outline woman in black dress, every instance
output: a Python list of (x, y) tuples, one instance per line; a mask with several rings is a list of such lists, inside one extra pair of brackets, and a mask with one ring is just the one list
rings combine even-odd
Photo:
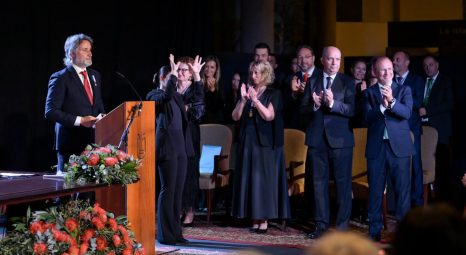
[(241, 87), (241, 97), (232, 113), (233, 120), (240, 121), (238, 153), (234, 178), (232, 215), (239, 218), (249, 218), (253, 219), (251, 231), (258, 233), (266, 233), (268, 226), (268, 220), (281, 217), (279, 210), (283, 201), (280, 201), (281, 193), (287, 191), (279, 188), (283, 169), (277, 167), (282, 159), (276, 158), (277, 153), (275, 116), (280, 113), (275, 111), (280, 107), (281, 95), (279, 91), (268, 86), (273, 83), (274, 77), (273, 70), (269, 63), (265, 62), (251, 62), (249, 69), (249, 78), (251, 86), (247, 89), (244, 83)]
[(205, 115), (203, 118), (203, 122), (208, 124), (212, 123), (219, 124), (224, 124), (225, 122), (223, 113), (225, 108), (225, 101), (222, 94), (220, 90), (220, 74), (221, 72), (219, 59), (215, 56), (210, 55), (205, 58), (205, 64), (201, 71), (201, 79), (204, 86), (204, 91), (205, 93), (204, 98), (206, 109)]
[(188, 120), (185, 113), (185, 105), (181, 96), (176, 91), (177, 81), (176, 70), (178, 69), (177, 65), (172, 64), (172, 72), (168, 66), (163, 66), (160, 70), (158, 75), (159, 87), (149, 92), (146, 97), (149, 100), (155, 101), (157, 105), (156, 120), (157, 124), (156, 137), (156, 154), (158, 170), (161, 184), (161, 190), (158, 198), (157, 213), (157, 239), (160, 243), (172, 245), (186, 242), (182, 235), (180, 215), (181, 215), (181, 204), (182, 188), (185, 182), (187, 166), (187, 157), (193, 155), (193, 149), (188, 127)]
[[(178, 69), (178, 93), (182, 95), (183, 100), (186, 106), (186, 113), (188, 120), (188, 125), (191, 135), (191, 139), (194, 150), (194, 155), (188, 157), (188, 161), (186, 179), (184, 186), (182, 200), (182, 210), (185, 215), (183, 225), (187, 227), (192, 225), (194, 217), (194, 209), (199, 188), (199, 171), (200, 149), (200, 129), (199, 125), (201, 120), (205, 113), (204, 90), (200, 75), (201, 69), (205, 63), (201, 63), (203, 58), (196, 56), (195, 59), (188, 57), (182, 57), (177, 60)], [(174, 65), (174, 58), (170, 60)]]

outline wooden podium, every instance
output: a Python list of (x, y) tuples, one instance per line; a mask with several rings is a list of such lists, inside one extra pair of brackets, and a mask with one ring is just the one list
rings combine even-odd
[[(155, 103), (150, 101), (143, 101), (141, 110), (135, 110), (134, 118), (127, 137), (127, 146), (123, 145), (121, 149), (142, 161), (142, 165), (139, 169), (140, 179), (137, 183), (129, 185), (125, 188), (117, 185), (110, 187), (111, 191), (96, 191), (96, 202), (100, 203), (103, 208), (117, 215), (126, 214), (131, 224), (131, 229), (134, 231), (137, 241), (143, 244), (146, 254), (155, 254), (155, 225), (156, 219), (155, 214), (156, 210), (155, 205)], [(103, 118), (96, 123), (95, 134), (95, 143), (103, 146), (110, 144), (117, 146), (124, 131), (129, 123), (133, 108), (137, 106), (139, 102), (125, 102), (114, 109)], [(119, 203), (115, 201), (125, 201), (125, 203)]]

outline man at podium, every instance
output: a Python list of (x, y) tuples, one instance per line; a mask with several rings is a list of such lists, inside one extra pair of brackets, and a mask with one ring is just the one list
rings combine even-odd
[(88, 67), (92, 65), (92, 50), (93, 38), (84, 34), (76, 34), (70, 36), (66, 39), (64, 47), (65, 55), (64, 60), (65, 68), (52, 74), (49, 80), (45, 109), (45, 118), (55, 122), (55, 143), (54, 147), (57, 152), (57, 174), (64, 170), (64, 165), (72, 154), (80, 154), (84, 149), (87, 144), (94, 143), (94, 125), (97, 120), (103, 116), (104, 111), (104, 107), (101, 95), (101, 77), (99, 72)]

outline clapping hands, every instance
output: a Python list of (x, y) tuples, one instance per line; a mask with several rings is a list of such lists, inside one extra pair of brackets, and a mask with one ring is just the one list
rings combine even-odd
[(249, 100), (249, 94), (246, 88), (246, 86), (243, 82), (240, 89), (241, 94), (241, 98), (243, 102)]

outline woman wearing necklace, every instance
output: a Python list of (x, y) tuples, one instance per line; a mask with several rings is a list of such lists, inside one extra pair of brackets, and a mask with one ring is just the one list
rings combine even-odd
[(280, 159), (276, 159), (277, 139), (280, 133), (276, 128), (275, 118), (280, 116), (280, 112), (276, 111), (280, 106), (281, 95), (279, 91), (269, 87), (274, 82), (274, 74), (271, 65), (265, 62), (252, 62), (249, 67), (249, 80), (252, 85), (248, 89), (244, 83), (241, 87), (241, 97), (232, 113), (233, 120), (240, 121), (240, 126), (237, 157), (233, 188), (233, 202), (232, 215), (239, 218), (251, 218), (253, 222), (250, 231), (261, 234), (266, 233), (268, 228), (268, 220), (282, 217), (280, 210), (283, 202), (278, 199), (282, 197), (280, 188), (281, 172), (285, 170), (277, 167)]
[[(194, 155), (188, 157), (187, 172), (183, 190), (182, 201), (182, 209), (184, 216), (183, 226), (187, 227), (192, 226), (194, 215), (194, 209), (199, 188), (199, 170), (200, 148), (200, 129), (199, 125), (201, 120), (205, 113), (204, 94), (204, 89), (201, 81), (200, 72), (204, 64), (201, 57), (197, 56), (193, 59), (188, 57), (182, 57), (177, 60), (177, 83), (178, 93), (182, 95), (183, 100), (186, 106), (186, 113), (188, 120), (188, 127), (190, 131), (194, 151)], [(170, 61), (172, 66), (175, 65), (174, 56), (170, 54)]]

